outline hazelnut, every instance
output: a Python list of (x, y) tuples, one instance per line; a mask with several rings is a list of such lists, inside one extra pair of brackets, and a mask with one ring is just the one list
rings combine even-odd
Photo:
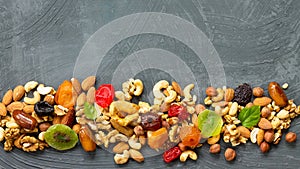
[(270, 116), (271, 112), (269, 108), (267, 107), (263, 107), (261, 111), (261, 116), (264, 118), (266, 118)]
[(198, 114), (205, 110), (207, 108), (205, 106), (201, 104), (197, 104), (195, 107), (195, 110), (197, 114)]
[(210, 88), (209, 86), (206, 90), (206, 95), (212, 97), (217, 95), (217, 92), (215, 88), (210, 86)]
[(50, 123), (46, 122), (39, 124), (39, 130), (42, 132), (47, 130), (51, 125)]
[(262, 142), (260, 145), (260, 149), (262, 153), (265, 153), (269, 151), (270, 147), (268, 143), (266, 142)]
[(273, 141), (275, 138), (274, 130), (269, 130), (265, 132), (264, 136), (264, 140), (269, 143), (273, 142)]
[(292, 143), (290, 142), (295, 142), (297, 138), (297, 137), (296, 133), (292, 132), (290, 132), (286, 134), (285, 138), (287, 142)]
[(251, 102), (250, 102), (244, 107), (248, 108), (252, 107), (254, 104)]
[(210, 148), (209, 152), (213, 154), (215, 154), (220, 153), (221, 149), (221, 148), (220, 144), (214, 144), (210, 146)]
[(235, 159), (236, 155), (236, 154), (235, 150), (231, 148), (227, 148), (224, 155), (226, 160), (229, 161), (231, 161)]
[(254, 88), (253, 89), (253, 95), (256, 97), (262, 97), (264, 94), (264, 89), (263, 89), (260, 87), (256, 87)]

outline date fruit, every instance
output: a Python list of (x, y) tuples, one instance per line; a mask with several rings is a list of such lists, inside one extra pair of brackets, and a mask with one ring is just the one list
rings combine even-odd
[(91, 152), (96, 150), (96, 145), (92, 138), (91, 138), (92, 136), (91, 131), (87, 128), (89, 127), (84, 126), (80, 129), (79, 134), (79, 139), (81, 144), (83, 148), (86, 152)]
[(288, 104), (288, 100), (286, 95), (282, 88), (281, 87), (277, 82), (270, 82), (268, 86), (268, 89), (270, 97), (274, 100), (276, 105), (280, 107), (284, 107)]
[(36, 119), (20, 110), (14, 110), (12, 114), (14, 119), (17, 124), (26, 129), (33, 130), (37, 125), (37, 123)]

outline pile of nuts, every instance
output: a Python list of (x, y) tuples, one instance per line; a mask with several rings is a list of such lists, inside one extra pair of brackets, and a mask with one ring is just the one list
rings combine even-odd
[[(178, 83), (173, 81), (171, 84), (165, 80), (158, 81), (153, 87), (154, 105), (141, 101), (133, 104), (132, 99), (139, 96), (143, 93), (144, 85), (140, 79), (130, 79), (122, 84), (122, 91), (113, 91), (115, 98), (107, 107), (98, 106), (95, 95), (97, 91), (95, 87), (96, 76), (89, 76), (80, 83), (76, 78), (70, 79), (72, 99), (71, 107), (65, 107), (56, 100), (56, 90), (52, 87), (46, 86), (35, 81), (28, 82), (24, 86), (20, 85), (6, 92), (0, 104), (0, 142), (4, 141), (4, 151), (10, 151), (15, 147), (28, 152), (42, 150), (49, 145), (44, 140), (44, 135), (48, 128), (55, 124), (63, 124), (72, 128), (78, 135), (83, 149), (88, 152), (96, 150), (96, 144), (115, 153), (114, 160), (116, 164), (126, 164), (130, 158), (138, 162), (144, 162), (143, 149), (150, 148), (158, 151), (165, 151), (163, 157), (167, 163), (179, 158), (182, 163), (188, 159), (197, 160), (197, 155), (194, 149), (203, 145), (199, 143), (201, 136), (198, 126), (198, 115), (210, 106), (223, 118), (222, 133), (208, 138), (207, 142), (210, 146), (210, 153), (216, 154), (221, 152), (220, 139), (229, 145), (224, 154), (226, 161), (235, 160), (236, 154), (234, 147), (249, 141), (258, 145), (263, 153), (268, 152), (272, 144), (278, 144), (282, 138), (283, 131), (289, 128), (292, 120), (300, 114), (300, 107), (295, 104), (293, 100), (288, 100), (282, 88), (287, 88), (287, 84), (281, 87), (275, 82), (270, 82), (268, 90), (270, 96), (266, 95), (264, 89), (259, 87), (251, 88), (249, 84), (244, 84), (235, 89), (226, 87), (220, 88), (209, 87), (205, 90), (207, 96), (204, 100), (204, 104), (196, 104), (197, 96), (191, 94), (195, 84), (189, 84), (182, 89)], [(238, 116), (242, 109), (260, 105), (260, 116), (257, 124), (252, 127), (244, 127)], [(298, 136), (290, 131), (284, 139), (288, 142), (294, 142)], [(95, 118), (90, 118), (86, 111), (87, 105), (90, 110), (95, 113)], [(171, 114), (174, 110), (178, 111), (176, 115)], [(183, 140), (188, 136), (191, 140)], [(196, 145), (192, 142), (196, 137)]]
[[(220, 151), (219, 139), (222, 138), (225, 143), (230, 143), (232, 147), (234, 147), (240, 144), (244, 144), (249, 140), (253, 143), (257, 144), (260, 148), (261, 152), (265, 153), (269, 151), (271, 144), (278, 144), (280, 141), (284, 130), (289, 128), (292, 120), (300, 114), (300, 106), (296, 106), (293, 100), (288, 100), (282, 88), (275, 82), (271, 82), (268, 89), (270, 97), (266, 96), (264, 90), (260, 87), (253, 88), (250, 100), (252, 99), (252, 95), (255, 97), (253, 102), (249, 102), (245, 105), (241, 105), (234, 101), (235, 95), (235, 89), (223, 87), (223, 89), (219, 88), (209, 87), (206, 90), (207, 97), (203, 100), (205, 104), (214, 108), (215, 112), (219, 114), (223, 117), (224, 124), (223, 125), (223, 129), (220, 135), (209, 138), (206, 142), (211, 145), (210, 150), (211, 153), (219, 153)], [(260, 106), (261, 116), (257, 125), (253, 127), (249, 128), (244, 127), (238, 117), (239, 112), (245, 107), (249, 108), (255, 105), (256, 106)], [(225, 158), (229, 161), (233, 160), (236, 155), (233, 148), (225, 150)], [(295, 133), (289, 132), (286, 136), (286, 142), (295, 142), (297, 137)]]

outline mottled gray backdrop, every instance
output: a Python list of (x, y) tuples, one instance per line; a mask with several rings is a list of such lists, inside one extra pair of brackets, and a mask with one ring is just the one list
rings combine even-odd
[[(163, 1), (145, 0), (103, 0), (99, 1), (43, 0), (0, 0), (0, 97), (8, 89), (31, 80), (36, 80), (50, 85), (57, 86), (65, 79), (70, 79), (73, 75), (74, 65), (81, 49), (90, 36), (102, 26), (122, 16), (140, 12), (160, 12), (172, 14), (190, 21), (203, 31), (213, 44), (219, 54), (224, 67), (228, 86), (234, 87), (243, 82), (247, 82), (254, 86), (260, 85), (266, 88), (269, 81), (288, 82), (290, 86), (287, 92), (289, 98), (294, 98), (296, 103), (300, 104), (300, 89), (299, 69), (300, 61), (299, 51), (300, 41), (300, 0), (276, 0), (272, 1), (242, 0), (167, 0)], [(99, 149), (95, 153), (89, 154), (84, 152), (79, 145), (75, 149), (64, 152), (58, 152), (52, 149), (41, 152), (31, 153), (25, 153), (17, 149), (8, 153), (4, 152), (2, 142), (0, 146), (0, 167), (5, 168), (128, 168), (162, 168), (166, 167), (193, 168), (299, 168), (300, 158), (300, 142), (293, 144), (288, 144), (283, 140), (278, 146), (272, 146), (270, 153), (264, 154), (260, 153), (258, 146), (250, 143), (237, 147), (237, 159), (233, 162), (226, 162), (223, 156), (224, 150), (228, 145), (222, 144), (222, 151), (220, 155), (209, 155), (207, 145), (198, 150), (199, 159), (195, 162), (189, 161), (185, 163), (175, 162), (166, 165), (159, 156), (147, 159), (141, 165), (131, 160), (128, 164), (121, 166), (114, 165), (113, 155)], [(103, 61), (98, 69), (97, 76), (100, 79), (97, 84), (110, 82), (113, 70), (124, 57), (142, 49), (151, 48), (159, 48), (168, 50), (179, 56), (189, 66), (196, 76), (197, 83), (201, 86), (199, 99), (203, 99), (205, 87), (210, 84), (206, 70), (203, 64), (189, 47), (177, 40), (172, 38), (154, 34), (146, 34), (131, 37), (123, 40), (112, 48)], [(165, 71), (149, 69), (139, 73), (136, 77), (141, 78), (149, 86), (159, 79), (173, 79)], [(299, 134), (300, 124), (300, 118), (294, 120), (290, 130)], [(149, 92), (152, 87), (148, 87), (145, 92)]]

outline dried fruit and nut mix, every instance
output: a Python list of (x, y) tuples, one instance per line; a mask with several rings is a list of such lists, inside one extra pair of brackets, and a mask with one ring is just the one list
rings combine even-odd
[[(143, 82), (139, 79), (130, 79), (122, 84), (122, 91), (116, 91), (112, 84), (103, 84), (95, 88), (96, 76), (91, 76), (80, 82), (75, 78), (62, 82), (57, 91), (52, 87), (33, 81), (28, 82), (24, 86), (20, 85), (6, 92), (0, 104), (0, 141), (4, 141), (4, 151), (11, 151), (14, 146), (27, 152), (41, 150), (49, 146), (58, 150), (67, 150), (75, 147), (78, 141), (86, 152), (96, 151), (97, 145), (114, 153), (114, 160), (116, 164), (126, 164), (130, 158), (138, 162), (144, 162), (144, 149), (150, 149), (163, 154), (163, 160), (168, 163), (178, 159), (183, 163), (188, 159), (197, 160), (197, 153), (193, 150), (200, 146), (206, 141), (210, 146), (209, 153), (216, 154), (221, 152), (220, 139), (228, 145), (224, 154), (226, 161), (233, 161), (236, 157), (235, 146), (251, 141), (259, 146), (262, 153), (268, 152), (272, 145), (280, 142), (284, 130), (290, 128), (291, 120), (300, 114), (300, 106), (296, 106), (293, 100), (288, 100), (283, 90), (287, 88), (287, 83), (283, 88), (276, 82), (269, 83), (268, 89), (269, 97), (262, 87), (252, 87), (245, 83), (234, 89), (225, 87), (221, 88), (207, 87), (206, 92), (207, 96), (204, 100), (204, 104), (196, 104), (197, 97), (191, 93), (195, 84), (189, 84), (183, 88), (176, 82), (169, 83), (166, 79), (156, 83), (153, 88), (153, 106), (146, 102), (133, 103), (132, 98), (142, 95), (144, 87)], [(295, 133), (289, 132), (284, 139), (288, 142), (295, 142), (297, 137)]]

